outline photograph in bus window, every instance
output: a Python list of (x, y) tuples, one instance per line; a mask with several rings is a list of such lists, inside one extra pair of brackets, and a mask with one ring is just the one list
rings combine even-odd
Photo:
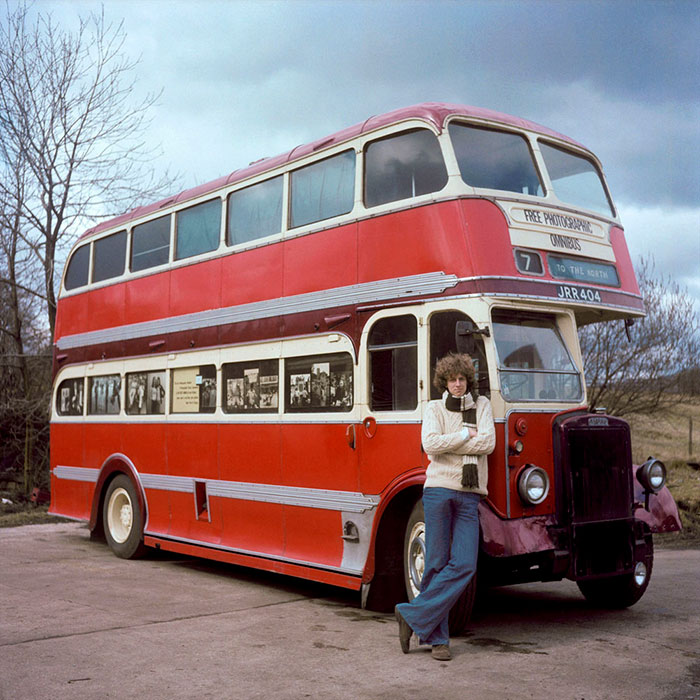
[(119, 374), (95, 377), (89, 379), (89, 406), (88, 414), (93, 415), (118, 414), (120, 411), (120, 400), (121, 378)]
[(352, 359), (348, 353), (337, 353), (339, 354), (291, 358), (285, 361), (287, 400), (287, 410), (291, 412), (348, 411), (353, 407), (353, 390)]
[(166, 375), (164, 371), (156, 372), (148, 372), (130, 373), (126, 375), (126, 412), (130, 415), (165, 414), (165, 395)]
[(224, 386), (224, 403), (223, 408), (225, 413), (266, 412), (277, 412), (279, 405), (279, 391), (278, 360), (269, 360), (267, 361), (252, 361), (224, 364), (222, 368), (222, 378)]
[(57, 396), (57, 410), (59, 415), (80, 416), (83, 412), (83, 378), (74, 378), (65, 380), (59, 385)]

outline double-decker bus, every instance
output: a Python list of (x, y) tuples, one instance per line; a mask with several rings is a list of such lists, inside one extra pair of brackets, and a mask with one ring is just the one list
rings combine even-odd
[[(596, 156), (572, 139), (524, 119), (462, 105), (428, 103), (385, 114), (152, 205), (142, 207), (88, 230), (75, 244), (63, 273), (57, 309), (51, 432), (51, 513), (82, 520), (121, 557), (136, 557), (146, 546), (284, 573), (361, 591), (362, 604), (381, 610), (418, 593), (424, 560), (422, 489), (427, 461), (419, 436), (423, 407), (437, 395), (430, 379), (436, 360), (450, 351), (469, 352), (477, 368), (479, 392), (491, 398), (498, 444), (489, 458), (489, 495), (481, 502), (479, 581), (495, 584), (570, 578), (589, 600), (619, 607), (635, 603), (647, 588), (653, 560), (652, 533), (680, 529), (677, 508), (665, 485), (665, 468), (657, 459), (633, 466), (628, 424), (614, 416), (588, 412), (577, 326), (595, 321), (626, 322), (645, 313), (620, 222)], [(458, 628), (470, 617), (476, 583), (472, 583), (453, 610), (452, 625)]]

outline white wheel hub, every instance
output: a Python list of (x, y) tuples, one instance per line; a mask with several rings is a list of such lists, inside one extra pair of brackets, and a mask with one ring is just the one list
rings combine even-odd
[(131, 532), (133, 524), (133, 507), (130, 496), (125, 489), (120, 487), (114, 490), (110, 497), (107, 510), (109, 534), (115, 542), (122, 544), (127, 540)]
[(409, 538), (409, 544), (407, 554), (407, 563), (409, 574), (409, 581), (414, 598), (420, 593), (420, 584), (424, 575), (425, 565), (425, 524), (422, 522), (416, 522), (412, 529)]

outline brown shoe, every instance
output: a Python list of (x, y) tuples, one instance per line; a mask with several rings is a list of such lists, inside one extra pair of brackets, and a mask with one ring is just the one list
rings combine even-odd
[(432, 645), (432, 657), (437, 660), (444, 661), (451, 660), (452, 656), (448, 645), (444, 644)]
[(409, 653), (410, 641), (413, 632), (410, 626), (399, 612), (397, 607), (395, 607), (395, 616), (399, 625), (399, 636), (401, 648), (403, 653), (405, 654)]

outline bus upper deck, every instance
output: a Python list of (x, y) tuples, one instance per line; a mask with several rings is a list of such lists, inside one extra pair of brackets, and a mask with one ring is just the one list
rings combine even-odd
[(374, 118), (276, 158), (264, 160), (224, 178), (106, 222), (85, 233), (72, 251), (61, 285), (55, 340), (58, 366), (84, 360), (145, 354), (157, 349), (179, 349), (258, 340), (339, 328), (358, 338), (356, 310), (418, 299), (481, 295), (545, 301), (574, 308), (578, 323), (643, 314), (643, 306), (619, 221), (596, 157), (573, 140), (525, 120), (461, 105), (423, 104)]

